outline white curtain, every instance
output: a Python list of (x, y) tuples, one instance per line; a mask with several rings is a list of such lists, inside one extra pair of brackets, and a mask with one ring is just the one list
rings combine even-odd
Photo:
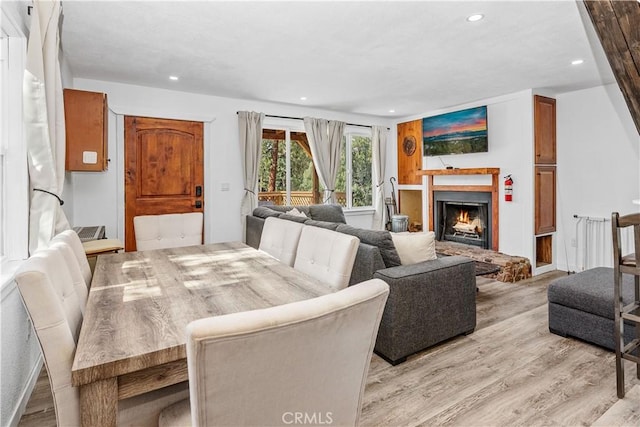
[(386, 149), (388, 134), (388, 128), (380, 126), (372, 126), (372, 157), (374, 193), (375, 212), (373, 218), (373, 229), (381, 230), (385, 230), (385, 218), (384, 187), (385, 171), (386, 153)]
[(326, 204), (336, 203), (335, 190), (335, 185), (340, 165), (340, 157), (345, 123), (338, 121), (329, 121), (322, 119), (318, 119), (305, 117), (304, 122), (305, 128), (311, 151), (314, 165), (318, 174), (319, 179), (324, 188), (325, 193), (323, 199)]
[(23, 86), (25, 133), (27, 149), (31, 195), (29, 226), (29, 247), (31, 254), (39, 247), (46, 245), (54, 234), (69, 228), (69, 224), (62, 210), (60, 196), (62, 192), (64, 177), (65, 148), (64, 110), (59, 59), (59, 21), (61, 10), (60, 1), (36, 1), (33, 5)]
[(258, 204), (258, 178), (261, 150), (263, 113), (242, 111), (238, 113), (239, 133), (239, 137), (244, 184), (244, 194), (241, 206), (241, 217), (243, 228), (245, 224), (245, 216), (250, 215)]

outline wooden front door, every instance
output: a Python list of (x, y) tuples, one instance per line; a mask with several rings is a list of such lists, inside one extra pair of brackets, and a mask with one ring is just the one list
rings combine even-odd
[(186, 121), (125, 116), (125, 251), (136, 251), (135, 236), (133, 222), (134, 216), (175, 213), (204, 212), (203, 147), (203, 123)]

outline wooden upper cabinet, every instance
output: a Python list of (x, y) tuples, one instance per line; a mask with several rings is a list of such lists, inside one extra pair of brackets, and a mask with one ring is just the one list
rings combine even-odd
[(556, 166), (535, 166), (535, 235), (550, 233), (556, 231)]
[(416, 174), (422, 167), (422, 120), (419, 119), (414, 121), (398, 124), (397, 129), (397, 146), (398, 152), (397, 156), (398, 166), (398, 184), (422, 184), (422, 177)]
[(535, 164), (556, 164), (556, 100), (551, 98), (536, 95), (534, 98), (534, 130), (535, 152)]
[(108, 169), (107, 136), (107, 117), (108, 111), (106, 94), (70, 89), (64, 89), (64, 97), (66, 132), (66, 156), (65, 167), (67, 171), (104, 171)]

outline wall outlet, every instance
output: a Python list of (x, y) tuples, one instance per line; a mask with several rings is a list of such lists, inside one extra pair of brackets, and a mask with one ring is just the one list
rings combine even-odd
[(225, 183), (221, 183), (220, 187), (221, 189), (221, 191), (229, 191), (230, 189), (230, 184), (226, 182)]
[(571, 247), (577, 247), (577, 243), (576, 238), (572, 238), (570, 243), (571, 245)]

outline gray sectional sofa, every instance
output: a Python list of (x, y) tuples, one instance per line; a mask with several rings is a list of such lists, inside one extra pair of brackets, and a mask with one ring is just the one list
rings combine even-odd
[(469, 258), (458, 256), (445, 257), (410, 265), (402, 265), (389, 232), (368, 230), (347, 225), (341, 206), (337, 205), (314, 205), (310, 206), (296, 206), (307, 218), (287, 214), (294, 206), (262, 206), (255, 209), (252, 215), (246, 216), (245, 242), (258, 249), (265, 219), (272, 216), (329, 229), (358, 237), (360, 242), (350, 281), (350, 285), (374, 278), (380, 278), (389, 284), (390, 292), (381, 323), (375, 347), (376, 353), (394, 365), (403, 362), (407, 356), (458, 335), (472, 333), (476, 325), (476, 302), (475, 263)]

